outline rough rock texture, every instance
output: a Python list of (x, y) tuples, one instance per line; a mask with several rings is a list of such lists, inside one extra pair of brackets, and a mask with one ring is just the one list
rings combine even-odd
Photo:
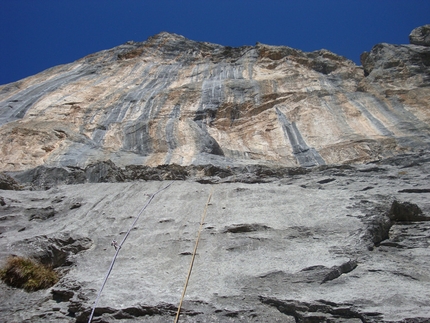
[[(175, 180), (169, 188), (157, 195), (142, 215), (123, 246), (96, 309), (94, 322), (173, 322), (188, 271), (200, 221), (209, 193), (213, 189), (179, 322), (312, 322), (365, 323), (376, 322), (393, 323), (430, 322), (430, 277), (428, 269), (430, 262), (429, 244), (430, 240), (430, 154), (400, 156), (363, 166), (324, 166), (310, 170), (252, 167), (241, 174), (212, 166), (200, 169), (200, 178), (196, 169), (173, 166), (158, 167), (151, 172), (160, 178), (183, 174), (188, 180)], [(171, 182), (138, 180), (119, 183), (116, 175), (107, 177), (112, 182), (43, 186), (44, 190), (0, 190), (0, 197), (4, 203), (0, 207), (0, 260), (11, 254), (31, 256), (53, 266), (63, 274), (61, 280), (48, 290), (29, 293), (0, 284), (0, 321), (15, 322), (87, 322), (91, 308), (115, 252), (111, 240), (121, 241), (150, 195)], [(45, 183), (53, 183), (48, 177), (58, 175), (58, 171), (43, 174)], [(138, 177), (150, 169), (135, 170)]]
[(430, 24), (422, 26), (416, 28), (410, 33), (409, 38), (411, 44), (417, 45), (430, 46)]
[(4, 173), (0, 173), (0, 189), (5, 190), (18, 190), (21, 188), (19, 184), (10, 176)]
[(379, 44), (362, 56), (363, 68), (344, 58), (326, 50), (307, 53), (284, 46), (270, 46), (262, 44), (234, 48), (203, 42), (196, 42), (175, 34), (161, 33), (143, 42), (131, 42), (90, 55), (72, 63), (55, 67), (31, 77), (0, 87), (0, 137), (2, 141), (0, 167), (4, 171), (19, 171), (42, 165), (51, 166), (85, 167), (96, 162), (111, 160), (120, 167), (131, 165), (155, 166), (164, 164), (233, 166), (255, 164), (294, 166), (313, 166), (338, 163), (358, 163), (428, 148), (430, 129), (430, 77), (430, 48), (425, 46)]
[[(161, 33), (141, 43), (132, 42), (94, 54), (70, 64), (58, 66), (34, 76), (0, 87), (0, 251), (0, 265), (11, 255), (32, 257), (60, 272), (61, 280), (51, 288), (29, 293), (0, 283), (0, 322), (86, 322), (115, 252), (112, 241), (121, 241), (131, 228), (96, 308), (93, 322), (125, 323), (140, 322), (172, 322), (181, 297), (208, 197), (212, 192), (179, 322), (401, 323), (430, 323), (430, 145), (430, 47), (416, 44), (419, 32), (414, 30), (411, 45), (378, 44), (362, 56), (363, 67), (325, 50), (307, 53), (289, 47), (260, 45), (236, 48), (191, 41), (175, 34)], [(151, 202), (131, 230), (133, 223), (147, 201)], [(168, 188), (151, 200), (152, 193), (169, 184)]]

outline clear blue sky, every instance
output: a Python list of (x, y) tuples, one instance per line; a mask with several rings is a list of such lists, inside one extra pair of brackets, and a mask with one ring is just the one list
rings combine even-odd
[(307, 51), (325, 48), (359, 63), (359, 56), (364, 51), (369, 51), (376, 43), (385, 42), (397, 44), (408, 43), (408, 35), (413, 28), (430, 23), (430, 0), (215, 0), (28, 0), (0, 0), (0, 85), (12, 82), (54, 66), (71, 62), (91, 53), (117, 46), (129, 40), (142, 41), (162, 31), (177, 33), (193, 40), (211, 42), (229, 46), (253, 45), (257, 42), (273, 45), (284, 45)]

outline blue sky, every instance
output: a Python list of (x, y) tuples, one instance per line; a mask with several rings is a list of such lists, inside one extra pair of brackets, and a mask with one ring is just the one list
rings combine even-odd
[(0, 84), (10, 83), (57, 65), (71, 62), (91, 53), (117, 46), (129, 40), (142, 41), (162, 31), (177, 33), (193, 40), (211, 42), (229, 46), (253, 45), (257, 42), (273, 45), (283, 45), (307, 51), (325, 48), (359, 63), (360, 54), (371, 49), (373, 45), (382, 42), (401, 44), (408, 43), (408, 35), (413, 28), (430, 23), (430, 0), (215, 0), (17, 0), (0, 0)]

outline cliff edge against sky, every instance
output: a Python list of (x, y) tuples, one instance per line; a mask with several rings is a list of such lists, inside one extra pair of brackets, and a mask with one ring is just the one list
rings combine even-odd
[(370, 52), (362, 54), (362, 67), (345, 58), (325, 50), (306, 53), (293, 48), (260, 44), (235, 48), (189, 40), (181, 36), (163, 32), (143, 42), (131, 42), (90, 55), (72, 63), (55, 67), (17, 82), (0, 87), (0, 136), (2, 143), (0, 171), (18, 171), (40, 166), (84, 166), (99, 161), (111, 160), (120, 167), (131, 164), (154, 166), (166, 164), (193, 165), (203, 164), (228, 165), (259, 164), (289, 166), (314, 166), (327, 164), (362, 163), (402, 153), (428, 148), (430, 131), (430, 49), (425, 34), (415, 31), (411, 35), (411, 45), (377, 44)]

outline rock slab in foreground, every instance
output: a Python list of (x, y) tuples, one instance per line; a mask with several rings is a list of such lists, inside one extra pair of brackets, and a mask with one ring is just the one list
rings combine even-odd
[[(426, 221), (430, 210), (428, 193), (399, 192), (410, 188), (421, 189), (428, 188), (429, 166), (424, 157), (415, 161), (410, 157), (359, 167), (329, 167), (302, 174), (291, 175), (268, 183), (252, 184), (238, 182), (206, 185), (190, 181), (174, 181), (171, 187), (155, 198), (143, 214), (121, 250), (113, 271), (102, 294), (96, 313), (96, 322), (172, 322), (187, 274), (202, 213), (210, 191), (214, 191), (204, 224), (193, 270), (185, 298), (180, 322), (428, 322), (430, 305), (429, 264), (430, 222)], [(136, 181), (121, 183), (93, 183), (57, 186), (43, 191), (0, 191), (5, 204), (0, 207), (1, 217), (0, 254), (2, 260), (10, 254), (33, 255), (55, 264), (64, 276), (51, 290), (28, 293), (0, 284), (0, 320), (27, 322), (86, 322), (91, 308), (114, 253), (111, 240), (120, 241), (149, 196), (169, 181)], [(404, 222), (401, 214), (415, 214), (426, 218), (409, 218)], [(52, 208), (53, 215), (45, 218), (47, 208)]]

